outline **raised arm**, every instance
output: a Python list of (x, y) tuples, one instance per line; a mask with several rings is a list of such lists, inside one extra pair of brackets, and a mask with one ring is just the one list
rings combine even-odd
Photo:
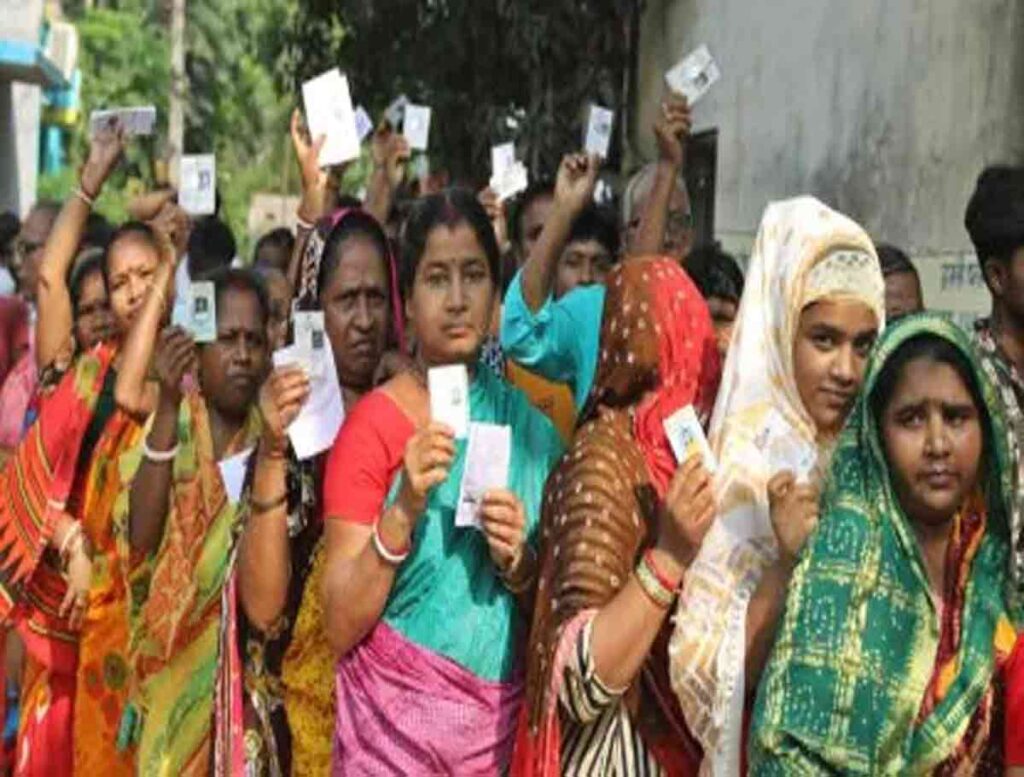
[(405, 177), (406, 165), (411, 153), (408, 142), (405, 137), (392, 131), (386, 124), (375, 130), (371, 143), (371, 148), (374, 167), (367, 185), (367, 192), (364, 206), (366, 211), (375, 217), (382, 225), (386, 224), (397, 192)]
[(64, 204), (43, 250), (37, 291), (38, 321), (36, 328), (36, 363), (39, 370), (50, 366), (66, 351), (73, 337), (73, 307), (67, 277), (75, 259), (92, 203), (99, 195), (106, 180), (121, 154), (124, 146), (123, 129), (118, 125), (103, 128), (92, 141), (88, 159), (80, 172), (78, 189)]
[(124, 343), (115, 390), (115, 399), (121, 409), (139, 419), (143, 419), (153, 410), (152, 392), (147, 391), (147, 382), (160, 327), (165, 315), (173, 288), (176, 265), (175, 249), (167, 235), (157, 229), (161, 250), (161, 260), (154, 275), (147, 297)]
[(288, 270), (288, 279), (294, 289), (298, 290), (303, 256), (308, 239), (317, 222), (324, 214), (326, 203), (329, 178), (328, 172), (319, 166), (319, 153), (326, 140), (326, 135), (321, 135), (312, 142), (302, 122), (301, 112), (296, 108), (292, 115), (290, 129), (293, 147), (299, 168), (302, 188), (302, 195), (297, 215), (299, 220), (298, 232)]
[(252, 484), (249, 493), (249, 516), (242, 534), (239, 551), (239, 597), (247, 618), (261, 631), (269, 632), (285, 610), (291, 573), (288, 528), (289, 495), (287, 488), (287, 428), (298, 414), (309, 393), (309, 381), (302, 369), (293, 365), (273, 370), (261, 390), (259, 405), (264, 424), (263, 436), (257, 448)]
[[(169, 509), (174, 460), (178, 445), (178, 423), (179, 407), (182, 399), (181, 382), (186, 372), (195, 372), (197, 359), (194, 342), (185, 331), (177, 327), (171, 327), (162, 331), (154, 365), (159, 382), (159, 397), (154, 418), (144, 443), (144, 458), (131, 485), (129, 507), (129, 540), (133, 551), (144, 554), (152, 553), (159, 547)], [(155, 331), (145, 330), (146, 334), (155, 339)], [(121, 385), (121, 375), (118, 375), (118, 389)], [(143, 330), (137, 327), (134, 334)]]
[(568, 239), (573, 222), (592, 199), (599, 169), (598, 157), (578, 153), (565, 155), (560, 164), (556, 181), (554, 206), (549, 217), (522, 270), (521, 281), (523, 299), (531, 312), (536, 313), (550, 297), (554, 286), (559, 259)]
[(686, 139), (691, 129), (691, 112), (685, 97), (672, 93), (662, 105), (662, 111), (654, 127), (659, 153), (654, 182), (633, 243), (628, 249), (630, 255), (639, 256), (664, 253), (665, 234), (670, 203), (679, 177), (685, 165)]

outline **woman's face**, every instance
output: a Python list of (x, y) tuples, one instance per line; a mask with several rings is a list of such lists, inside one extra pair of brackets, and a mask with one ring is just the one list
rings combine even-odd
[(390, 313), (387, 264), (376, 243), (369, 238), (357, 235), (344, 240), (336, 250), (342, 251), (342, 256), (320, 293), (321, 305), (324, 312), (325, 330), (330, 341), (341, 386), (360, 391), (371, 388), (375, 370), (386, 348)]
[(156, 250), (143, 239), (130, 235), (126, 235), (115, 242), (110, 248), (108, 260), (108, 274), (110, 307), (117, 331), (122, 335), (126, 334), (144, 302), (159, 263), (159, 256)]
[(794, 375), (800, 397), (819, 433), (834, 435), (841, 430), (863, 378), (866, 360), (877, 334), (879, 323), (872, 309), (863, 302), (851, 300), (823, 300), (807, 306), (801, 313), (793, 349)]
[(897, 496), (906, 515), (915, 523), (938, 526), (952, 519), (976, 486), (983, 449), (983, 436), (981, 416), (968, 387), (955, 369), (948, 364), (921, 357), (905, 365), (880, 420), (883, 442)]
[(75, 315), (75, 337), (80, 349), (86, 350), (112, 335), (114, 327), (102, 272), (98, 269), (81, 280)]
[(482, 343), (487, 333), (493, 310), (495, 287), (486, 254), (471, 227), (463, 222), (452, 228), (440, 224), (429, 233), (423, 254), (418, 264), (411, 294), (406, 306), (407, 317), (415, 333), (421, 359), (429, 366), (454, 363), (471, 364), (477, 360)]
[(243, 419), (256, 398), (268, 368), (267, 323), (256, 294), (244, 289), (228, 288), (217, 298), (217, 340), (201, 346), (199, 363), (201, 388), (208, 401), (224, 418)]

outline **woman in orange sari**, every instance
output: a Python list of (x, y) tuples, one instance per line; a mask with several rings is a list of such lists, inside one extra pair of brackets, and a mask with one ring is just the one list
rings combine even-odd
[(38, 417), (0, 476), (0, 487), (11, 497), (0, 503), (0, 542), (8, 550), (0, 570), (0, 617), (17, 628), (26, 649), (15, 771), (16, 775), (101, 774), (107, 777), (134, 774), (131, 754), (119, 754), (114, 746), (125, 695), (125, 593), (112, 548), (110, 514), (117, 484), (115, 456), (138, 436), (137, 425), (117, 409), (113, 391), (119, 360), (118, 341), (130, 326), (151, 284), (173, 279), (173, 249), (159, 241), (150, 226), (128, 223), (115, 232), (104, 259), (104, 275), (117, 331), (114, 341), (76, 351), (72, 335), (74, 312), (67, 279), (93, 200), (124, 148), (120, 129), (110, 126), (95, 139), (75, 193), (64, 206), (44, 251), (38, 288), (39, 322), (36, 332), (36, 359), (42, 374)]

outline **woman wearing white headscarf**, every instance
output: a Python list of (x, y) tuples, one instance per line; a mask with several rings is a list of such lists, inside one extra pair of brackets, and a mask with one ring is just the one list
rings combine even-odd
[(884, 322), (884, 284), (874, 247), (862, 227), (811, 197), (770, 204), (764, 215), (755, 246), (712, 420), (710, 442), (719, 465), (715, 478), (718, 516), (685, 580), (669, 651), (671, 680), (690, 729), (705, 750), (701, 773), (732, 776), (740, 773), (745, 699), (751, 698), (771, 644), (795, 557), (816, 522), (818, 481), (861, 382), (867, 354)]

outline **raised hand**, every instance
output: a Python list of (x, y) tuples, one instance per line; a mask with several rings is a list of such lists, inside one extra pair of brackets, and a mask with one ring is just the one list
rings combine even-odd
[(385, 170), (390, 187), (396, 190), (402, 183), (406, 173), (406, 163), (412, 154), (407, 139), (402, 135), (395, 132), (386, 124), (382, 124), (373, 134), (371, 141), (371, 150), (374, 166)]
[(319, 160), (320, 151), (326, 141), (326, 135), (322, 135), (311, 141), (302, 121), (301, 111), (295, 109), (292, 115), (290, 128), (294, 152), (299, 166), (302, 183), (302, 201), (299, 207), (301, 218), (313, 223), (323, 215), (329, 180), (329, 172), (320, 167)]
[(661, 515), (657, 545), (673, 557), (680, 566), (687, 567), (697, 555), (705, 537), (713, 522), (716, 514), (712, 479), (699, 455), (693, 455), (675, 472), (666, 495)]
[(685, 97), (672, 92), (663, 103), (661, 112), (654, 126), (654, 131), (659, 153), (659, 159), (670, 164), (677, 170), (682, 170), (685, 164), (686, 139), (691, 129), (692, 123), (691, 110)]
[(486, 212), (492, 224), (499, 249), (503, 251), (507, 248), (509, 244), (506, 211), (505, 204), (499, 200), (497, 194), (489, 186), (478, 192), (478, 199)]
[(455, 455), (454, 433), (450, 428), (437, 422), (432, 422), (427, 426), (418, 430), (408, 442), (405, 452), (402, 484), (398, 502), (406, 511), (409, 518), (415, 520), (424, 511), (429, 490), (446, 480)]
[(172, 326), (161, 331), (154, 359), (154, 368), (160, 387), (161, 400), (175, 405), (179, 404), (182, 396), (182, 381), (184, 376), (195, 369), (197, 365), (197, 358), (195, 345), (190, 335), (182, 327)]
[(287, 365), (275, 369), (268, 377), (261, 388), (259, 396), (259, 408), (264, 424), (264, 436), (273, 449), (279, 451), (285, 449), (287, 429), (297, 416), (310, 393), (310, 382), (304, 370), (296, 365)]
[(800, 551), (818, 522), (820, 491), (818, 487), (813, 485), (797, 485), (793, 472), (786, 470), (778, 473), (770, 479), (767, 485), (771, 523), (779, 545), (780, 559), (791, 566), (795, 564)]
[(110, 122), (99, 131), (91, 140), (88, 158), (81, 170), (79, 178), (81, 187), (87, 196), (94, 198), (99, 195), (106, 180), (122, 155), (125, 145), (124, 129), (119, 120), (111, 118)]
[(555, 187), (555, 199), (556, 205), (566, 208), (574, 215), (579, 213), (592, 201), (600, 166), (600, 159), (595, 155), (588, 155), (581, 152), (564, 155), (558, 170)]

